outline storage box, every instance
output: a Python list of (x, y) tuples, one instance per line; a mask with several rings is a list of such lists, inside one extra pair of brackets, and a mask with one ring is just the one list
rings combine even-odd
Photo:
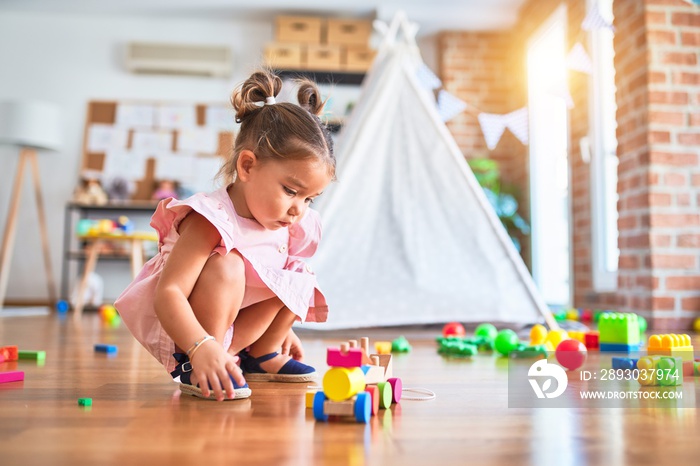
[(322, 31), (325, 20), (319, 17), (297, 16), (278, 16), (276, 19), (276, 41), (282, 42), (321, 44)]
[(376, 55), (376, 51), (373, 50), (366, 47), (356, 47), (350, 46), (343, 49), (341, 69), (345, 71), (360, 72), (364, 72), (368, 70), (372, 64)]
[(337, 45), (368, 46), (372, 29), (372, 22), (365, 20), (333, 19), (327, 19), (325, 43), (332, 45)]
[(306, 48), (306, 57), (305, 68), (311, 70), (315, 70), (332, 71), (341, 69), (341, 49), (339, 46), (329, 45), (308, 45)]
[(298, 44), (289, 44), (273, 43), (267, 45), (265, 49), (265, 61), (267, 65), (272, 68), (283, 69), (301, 69), (304, 62), (303, 51), (302, 45)]

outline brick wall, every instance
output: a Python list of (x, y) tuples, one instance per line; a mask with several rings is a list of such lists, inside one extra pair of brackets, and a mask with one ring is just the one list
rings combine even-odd
[(630, 310), (646, 311), (659, 327), (687, 327), (692, 319), (700, 314), (700, 24), (700, 9), (681, 0), (619, 0), (614, 3), (616, 33), (615, 38), (618, 102), (619, 209), (620, 249), (619, 297), (621, 305)]
[[(569, 87), (575, 106), (570, 112), (570, 155), (572, 206), (572, 245), (574, 305), (578, 307), (611, 308), (639, 312), (654, 318), (658, 325), (685, 327), (690, 319), (700, 314), (700, 83), (700, 9), (681, 0), (614, 0), (618, 119), (620, 266), (617, 293), (598, 294), (593, 289), (592, 275), (590, 166), (581, 159), (579, 140), (589, 134), (588, 98), (590, 77), (570, 71)], [(579, 28), (587, 10), (583, 0), (530, 0), (520, 9), (518, 22), (512, 30), (492, 33), (446, 32), (440, 37), (439, 72), (446, 89), (472, 105), (470, 110), (448, 124), (466, 157), (487, 156), (500, 161), (506, 181), (517, 184), (522, 191), (521, 204), (528, 204), (527, 149), (507, 132), (494, 151), (488, 152), (476, 118), (478, 112), (505, 113), (527, 104), (525, 57), (527, 40), (561, 3), (566, 3), (569, 26), (569, 47), (579, 40), (589, 50), (587, 35)]]

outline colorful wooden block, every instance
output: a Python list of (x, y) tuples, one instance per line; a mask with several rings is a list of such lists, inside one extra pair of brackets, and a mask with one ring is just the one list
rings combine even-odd
[(6, 372), (0, 372), (0, 383), (6, 383), (18, 381), (24, 381), (24, 371), (8, 371)]
[(19, 360), (36, 360), (37, 362), (41, 362), (45, 361), (46, 355), (45, 351), (40, 351), (20, 350), (17, 355)]
[(317, 390), (311, 390), (306, 392), (305, 397), (305, 404), (306, 408), (313, 408), (313, 406), (314, 398), (317, 392)]
[(639, 345), (640, 341), (640, 336), (638, 316), (632, 313), (619, 313), (610, 312), (601, 315), (598, 322), (599, 340), (600, 344), (606, 343), (613, 344)]
[(17, 361), (18, 359), (18, 347), (14, 345), (10, 346), (6, 346), (0, 347), (0, 354), (4, 355), (5, 361)]
[(390, 354), (392, 350), (392, 342), (386, 341), (378, 341), (376, 342), (375, 343), (375, 347), (376, 353), (381, 354)]
[(354, 367), (350, 368), (344, 367), (333, 367), (325, 373), (323, 380), (323, 391), (328, 398), (333, 401), (342, 401), (350, 398), (360, 392), (364, 391), (366, 384), (365, 379), (365, 375), (360, 367)]
[(674, 357), (680, 357), (685, 361), (693, 361), (694, 357), (693, 348), (690, 336), (686, 334), (662, 334), (658, 335), (651, 335), (649, 338), (647, 348), (648, 355), (658, 355)]
[(349, 347), (347, 352), (342, 352), (340, 348), (327, 348), (327, 365), (333, 367), (347, 367), (345, 368), (360, 367), (362, 364), (363, 354), (362, 349)]
[(568, 331), (568, 335), (570, 339), (573, 339), (585, 344), (585, 332), (581, 331)]
[(114, 345), (100, 344), (95, 344), (94, 347), (95, 352), (100, 352), (110, 354), (116, 354), (118, 351), (118, 347)]
[(78, 401), (78, 405), (81, 406), (92, 406), (92, 399), (90, 398), (79, 398)]

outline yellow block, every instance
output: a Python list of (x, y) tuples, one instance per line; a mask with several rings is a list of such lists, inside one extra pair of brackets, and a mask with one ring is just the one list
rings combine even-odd
[(315, 394), (316, 396), (317, 391), (313, 390), (311, 391), (307, 391), (305, 397), (305, 404), (306, 408), (313, 408), (314, 400)]
[(551, 344), (551, 346), (555, 351), (560, 342), (569, 338), (567, 331), (559, 329), (560, 330), (552, 330), (548, 332), (545, 342)]
[(323, 379), (323, 391), (330, 400), (335, 401), (342, 401), (350, 398), (365, 389), (365, 377), (361, 368), (357, 367), (350, 368), (340, 367), (333, 367), (327, 371)]
[(385, 341), (379, 341), (375, 342), (375, 349), (378, 354), (391, 354), (392, 344), (391, 342)]

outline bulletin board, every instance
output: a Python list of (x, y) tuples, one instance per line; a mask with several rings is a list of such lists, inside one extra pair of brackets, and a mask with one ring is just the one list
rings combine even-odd
[[(131, 200), (138, 201), (149, 200), (158, 181), (165, 179), (178, 182), (182, 186), (196, 192), (213, 189), (213, 178), (224, 159), (230, 155), (237, 126), (231, 106), (224, 103), (210, 104), (171, 102), (125, 101), (89, 101), (87, 110), (81, 166), (81, 176), (86, 173), (98, 176), (104, 184), (115, 178), (125, 179), (135, 185)], [(208, 179), (211, 183), (212, 189), (205, 188)]]

